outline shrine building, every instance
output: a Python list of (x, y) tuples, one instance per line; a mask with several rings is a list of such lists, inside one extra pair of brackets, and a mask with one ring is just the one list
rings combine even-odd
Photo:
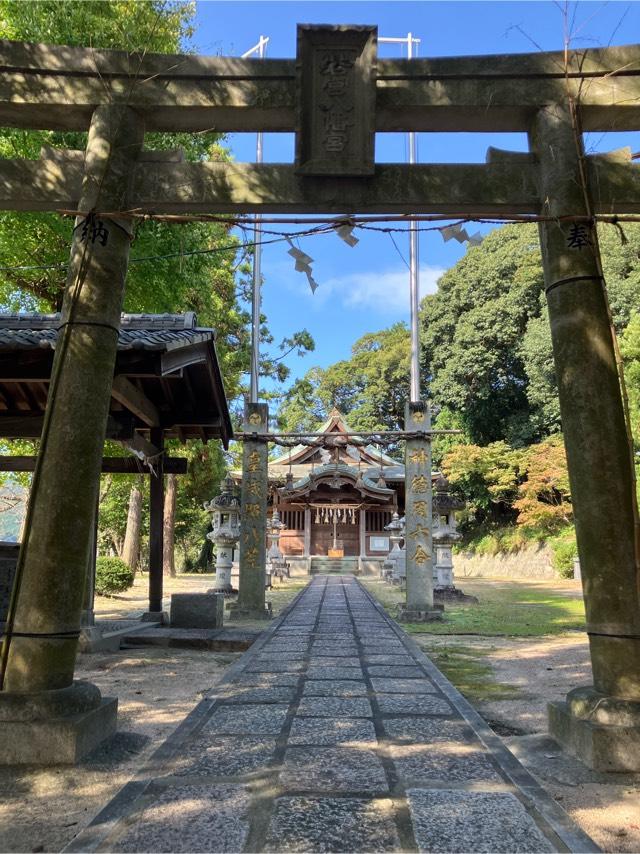
[(295, 571), (306, 573), (338, 567), (363, 572), (377, 572), (390, 551), (389, 532), (384, 529), (391, 522), (394, 511), (403, 516), (405, 499), (405, 465), (353, 433), (339, 411), (335, 408), (317, 432), (328, 437), (320, 444), (311, 437), (269, 462), (268, 469), (270, 514), (276, 508), (283, 524), (279, 541), (280, 550)]

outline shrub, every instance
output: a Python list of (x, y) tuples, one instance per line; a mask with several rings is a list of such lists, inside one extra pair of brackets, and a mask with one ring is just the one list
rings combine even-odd
[(116, 557), (98, 557), (96, 564), (96, 575), (95, 590), (98, 595), (106, 595), (124, 591), (132, 586), (134, 579), (134, 574), (131, 568), (122, 560)]
[(549, 541), (553, 556), (552, 559), (552, 564), (560, 576), (564, 578), (571, 578), (573, 575), (573, 559), (578, 556), (577, 544), (573, 527), (566, 531)]

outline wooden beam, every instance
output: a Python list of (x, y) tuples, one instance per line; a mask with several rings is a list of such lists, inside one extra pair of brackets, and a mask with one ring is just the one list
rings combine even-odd
[[(163, 586), (163, 530), (164, 498), (164, 456), (161, 455), (149, 480), (149, 576), (148, 580), (149, 588), (149, 611), (153, 613), (162, 612)], [(151, 442), (162, 451), (164, 447), (164, 441), (163, 430), (156, 428), (152, 428), (150, 435)]]
[[(140, 461), (133, 457), (103, 457), (101, 473), (146, 474), (150, 474), (150, 470)], [(10, 456), (2, 455), (0, 459), (0, 472), (34, 472), (36, 456)], [(164, 474), (186, 474), (188, 466), (188, 459), (179, 457), (167, 457), (164, 461)]]
[[(39, 439), (42, 433), (43, 415), (23, 414), (19, 415), (14, 413), (6, 416), (0, 411), (0, 437), (16, 439), (20, 438)], [(133, 419), (125, 417), (117, 419), (110, 415), (107, 422), (106, 439), (125, 440), (131, 438), (134, 432)]]
[(160, 425), (161, 421), (161, 417), (159, 412), (155, 405), (131, 382), (123, 375), (118, 375), (114, 377), (111, 396), (149, 427), (156, 427)]

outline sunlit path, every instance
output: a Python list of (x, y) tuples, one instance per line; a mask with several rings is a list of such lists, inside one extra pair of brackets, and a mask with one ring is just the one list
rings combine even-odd
[(520, 765), (446, 679), (385, 614), (354, 577), (318, 576), (192, 713), (143, 770), (66, 850), (73, 851), (467, 851), (522, 852), (598, 850)]

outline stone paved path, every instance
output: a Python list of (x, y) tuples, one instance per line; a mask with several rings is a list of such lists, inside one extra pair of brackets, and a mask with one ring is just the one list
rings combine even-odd
[(595, 845), (539, 787), (468, 704), (353, 577), (316, 577), (292, 605), (230, 670), (225, 679), (155, 754), (152, 760), (69, 847), (68, 851), (164, 852), (269, 851), (375, 851), (498, 852), (598, 851)]

